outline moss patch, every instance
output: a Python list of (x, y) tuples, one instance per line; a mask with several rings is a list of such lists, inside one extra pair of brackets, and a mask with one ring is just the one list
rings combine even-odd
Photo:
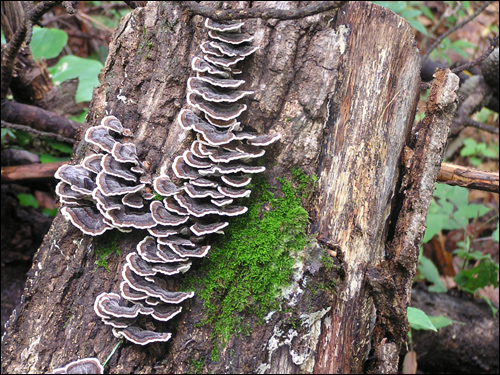
[(214, 346), (212, 360), (218, 360), (219, 343), (224, 345), (235, 332), (239, 334), (249, 334), (252, 328), (241, 324), (243, 314), (256, 316), (260, 321), (269, 310), (277, 309), (280, 303), (278, 296), (282, 287), (290, 283), (293, 272), (294, 258), (289, 254), (302, 250), (306, 244), (308, 239), (306, 232), (308, 221), (308, 214), (302, 205), (302, 200), (307, 199), (313, 189), (315, 178), (303, 175), (299, 170), (294, 170), (291, 181), (280, 179), (281, 187), (279, 192), (267, 184), (263, 178), (254, 177), (254, 185), (252, 189), (252, 197), (243, 203), (249, 207), (247, 214), (234, 219), (225, 231), (226, 235), (216, 238), (208, 257), (201, 262), (201, 271), (204, 277), (196, 281), (197, 285), (191, 280), (189, 287), (199, 289), (198, 295), (204, 300), (207, 316), (201, 324), (213, 324), (212, 339)]
[(108, 264), (107, 260), (114, 254), (118, 256), (121, 254), (119, 242), (119, 237), (121, 232), (113, 230), (104, 234), (103, 236), (98, 237), (98, 241), (95, 246), (95, 254), (97, 258), (96, 263), (97, 267), (103, 267), (109, 272)]

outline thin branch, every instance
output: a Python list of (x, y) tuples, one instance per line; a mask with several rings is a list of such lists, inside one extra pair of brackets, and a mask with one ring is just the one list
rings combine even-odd
[(499, 193), (499, 172), (488, 172), (469, 167), (465, 167), (443, 162), (437, 177), (438, 182), (447, 184), (453, 186), (460, 186), (475, 189), (497, 193)]
[(470, 16), (463, 21), (452, 28), (448, 30), (437, 39), (426, 51), (422, 58), (422, 65), (426, 61), (432, 51), (449, 35), (462, 27), (475, 18), (494, 1), (487, 1)]
[(65, 137), (61, 135), (55, 133), (43, 132), (32, 128), (28, 126), (16, 124), (9, 123), (2, 120), (1, 125), (2, 128), (7, 128), (11, 129), (24, 131), (28, 133), (32, 134), (38, 137), (52, 138), (62, 142), (74, 144), (76, 142), (75, 139)]
[(486, 131), (490, 133), (499, 135), (499, 127), (498, 120), (496, 127), (485, 124), (474, 120), (470, 118), (466, 118), (464, 122), (465, 122), (466, 126), (469, 126), (477, 128), (481, 130)]
[(312, 2), (312, 4), (295, 10), (287, 10), (271, 8), (261, 8), (239, 9), (220, 10), (207, 6), (201, 5), (197, 2), (193, 1), (183, 1), (180, 3), (192, 13), (207, 17), (216, 21), (226, 21), (239, 19), (260, 18), (267, 20), (268, 19), (275, 19), (286, 20), (302, 18), (331, 10), (340, 7), (346, 3), (346, 1), (334, 1)]
[(30, 181), (45, 179), (50, 179), (54, 178), (54, 175), (58, 168), (63, 165), (69, 163), (69, 161), (63, 161), (59, 162), (47, 163), (39, 164), (41, 163), (23, 165), (17, 166), (13, 166), (1, 167), (1, 183), (15, 182)]
[(491, 44), (485, 52), (479, 57), (471, 62), (457, 67), (451, 70), (451, 72), (457, 74), (465, 70), (468, 70), (477, 65), (487, 58), (495, 49), (498, 45), (498, 36), (495, 36), (491, 42)]

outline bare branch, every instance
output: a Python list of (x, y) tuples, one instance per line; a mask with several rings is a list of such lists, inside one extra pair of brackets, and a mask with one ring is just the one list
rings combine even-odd
[(41, 164), (32, 164), (16, 166), (1, 167), (1, 183), (11, 182), (29, 181), (54, 178), (54, 174), (61, 165), (68, 164), (67, 161), (58, 162)]
[(188, 9), (192, 13), (207, 17), (216, 21), (225, 21), (238, 19), (261, 18), (266, 20), (269, 19), (275, 19), (286, 20), (302, 18), (331, 10), (340, 7), (346, 3), (346, 1), (334, 1), (312, 2), (312, 4), (295, 10), (286, 10), (271, 8), (262, 8), (218, 10), (208, 6), (204, 6), (194, 1), (181, 1), (182, 5)]
[(475, 128), (489, 132), (493, 134), (499, 134), (499, 129), (498, 120), (496, 126), (497, 127), (485, 124), (474, 120), (469, 118), (468, 118), (464, 120), (466, 126), (476, 127)]
[(24, 131), (28, 133), (32, 134), (38, 137), (52, 138), (62, 142), (74, 144), (76, 142), (75, 139), (62, 136), (56, 133), (44, 132), (34, 129), (28, 126), (16, 124), (9, 123), (2, 120), (1, 125), (2, 128), (7, 128), (11, 129)]
[(437, 177), (437, 181), (443, 183), (454, 186), (460, 186), (475, 189), (497, 193), (499, 193), (499, 172), (488, 172), (469, 167), (465, 167), (448, 163), (442, 163)]
[(494, 1), (487, 1), (470, 16), (452, 28), (448, 30), (444, 33), (427, 49), (425, 53), (422, 57), (422, 64), (427, 60), (431, 52), (449, 35), (462, 27), (475, 18)]
[(473, 67), (477, 65), (487, 58), (494, 50), (498, 45), (498, 36), (495, 36), (491, 42), (491, 44), (485, 52), (479, 57), (471, 62), (457, 67), (451, 70), (451, 72), (457, 74), (465, 70), (468, 70)]

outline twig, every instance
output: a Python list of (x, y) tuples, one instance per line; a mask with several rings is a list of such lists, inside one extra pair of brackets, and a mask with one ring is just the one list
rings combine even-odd
[(478, 58), (469, 63), (459, 66), (451, 70), (451, 72), (457, 74), (465, 70), (468, 70), (473, 67), (477, 65), (487, 58), (494, 50), (498, 45), (498, 36), (495, 36), (491, 42), (491, 44), (485, 52)]
[(475, 189), (497, 193), (499, 193), (499, 172), (488, 172), (469, 167), (465, 167), (443, 162), (437, 177), (438, 182), (447, 184), (453, 186), (460, 186)]
[(7, 128), (11, 129), (24, 131), (31, 134), (35, 135), (39, 137), (52, 138), (62, 142), (74, 144), (76, 142), (75, 139), (68, 138), (61, 135), (55, 133), (43, 132), (32, 128), (28, 126), (16, 124), (9, 123), (2, 120), (1, 125), (2, 128)]
[(69, 163), (69, 161), (62, 161), (58, 162), (39, 164), (41, 163), (23, 165), (15, 166), (1, 167), (1, 182), (4, 183), (39, 180), (46, 179), (50, 179), (54, 178), (54, 175), (58, 168), (63, 165)]
[(312, 2), (312, 4), (295, 10), (287, 10), (271, 8), (230, 9), (228, 10), (219, 10), (212, 7), (200, 5), (198, 2), (192, 1), (183, 1), (180, 3), (192, 13), (207, 17), (216, 21), (225, 21), (239, 19), (257, 18), (268, 19), (275, 19), (286, 20), (302, 18), (331, 10), (339, 7), (345, 4), (347, 1), (332, 1)]
[(468, 126), (474, 127), (485, 131), (486, 131), (490, 133), (499, 135), (499, 129), (498, 120), (496, 127), (485, 124), (474, 120), (470, 118), (466, 118), (464, 121), (467, 127)]
[(76, 17), (90, 22), (93, 23), (98, 26), (103, 30), (110, 34), (112, 34), (114, 30), (108, 27), (97, 20), (91, 17), (84, 13), (79, 13)]
[(422, 65), (426, 61), (432, 51), (449, 35), (462, 27), (466, 24), (471, 21), (479, 15), (489, 4), (493, 3), (493, 1), (487, 1), (479, 8), (469, 17), (464, 20), (460, 23), (451, 28), (441, 35), (426, 51), (422, 58)]

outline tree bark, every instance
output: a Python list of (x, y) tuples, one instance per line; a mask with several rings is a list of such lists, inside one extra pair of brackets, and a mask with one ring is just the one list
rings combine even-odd
[[(212, 327), (196, 325), (204, 318), (203, 302), (197, 297), (186, 303), (181, 317), (166, 326), (176, 333), (167, 344), (154, 343), (144, 347), (125, 343), (114, 355), (106, 369), (111, 373), (193, 373), (193, 361), (202, 362), (201, 372), (222, 373), (311, 373), (360, 372), (366, 369), (368, 357), (384, 362), (388, 371), (396, 371), (399, 348), (406, 336), (405, 305), (409, 300), (411, 280), (416, 266), (415, 246), (419, 245), (425, 221), (425, 211), (412, 221), (399, 221), (405, 195), (399, 188), (413, 186), (403, 179), (402, 153), (408, 143), (419, 96), (420, 59), (409, 23), (388, 10), (370, 3), (352, 1), (340, 9), (297, 20), (286, 21), (251, 19), (243, 27), (255, 36), (254, 44), (261, 48), (241, 66), (247, 89), (255, 91), (241, 122), (259, 132), (279, 131), (283, 140), (266, 151), (266, 179), (276, 186), (276, 177), (290, 177), (293, 166), (319, 178), (316, 190), (306, 206), (311, 217), (310, 234), (316, 238), (304, 250), (304, 265), (294, 283), (293, 301), (284, 299), (281, 308), (260, 325), (254, 316), (242, 315), (243, 322), (253, 327), (249, 337), (234, 335), (221, 352), (217, 362), (210, 359)], [(95, 297), (103, 291), (117, 291), (125, 257), (145, 235), (139, 231), (120, 236), (121, 256), (109, 261), (109, 272), (95, 266), (95, 250), (107, 239), (86, 236), (58, 215), (35, 257), (21, 303), (11, 317), (2, 345), (2, 371), (7, 373), (48, 372), (78, 358), (97, 356), (103, 363), (118, 341), (92, 310)], [(175, 118), (185, 103), (187, 78), (193, 75), (189, 63), (206, 37), (202, 16), (190, 16), (178, 2), (150, 2), (146, 8), (139, 8), (123, 18), (116, 33), (83, 130), (96, 124), (107, 113), (117, 116), (133, 133), (139, 156), (153, 176), (164, 164), (169, 171), (174, 156), (181, 154), (190, 140)], [(397, 280), (401, 282), (396, 311), (391, 315), (379, 297), (374, 305), (374, 293), (390, 293), (374, 269), (384, 263), (389, 253), (406, 267)], [(423, 211), (434, 186), (436, 169), (421, 183), (426, 193), (420, 202)], [(334, 273), (327, 273), (318, 258), (325, 249), (338, 267)], [(253, 2), (253, 7), (299, 7), (299, 2)], [(394, 241), (408, 229), (403, 224), (413, 225), (414, 243)], [(75, 151), (75, 162), (84, 158), (88, 145), (82, 141)], [(317, 287), (327, 279), (336, 283), (335, 291)], [(416, 189), (407, 204), (421, 198)], [(185, 277), (197, 277), (196, 270), (190, 270)], [(291, 326), (291, 315), (300, 323)]]

